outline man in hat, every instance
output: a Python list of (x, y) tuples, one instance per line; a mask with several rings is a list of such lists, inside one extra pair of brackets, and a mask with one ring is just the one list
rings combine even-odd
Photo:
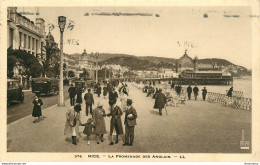
[(159, 89), (159, 92), (156, 98), (155, 102), (156, 108), (159, 108), (159, 114), (162, 115), (162, 109), (163, 109), (165, 105), (167, 100), (166, 101), (166, 96), (162, 93), (162, 89)]
[(202, 88), (202, 93), (203, 99), (205, 102), (207, 91), (206, 87), (205, 86), (203, 90)]
[(188, 97), (189, 101), (191, 98), (192, 88), (190, 84), (187, 89)]
[(125, 146), (130, 145), (128, 146), (132, 146), (134, 141), (134, 128), (136, 124), (137, 113), (135, 109), (132, 105), (132, 103), (133, 103), (131, 99), (127, 99), (127, 110), (125, 112), (125, 117), (124, 121), (125, 127), (125, 141), (123, 145)]
[(68, 89), (70, 100), (70, 102), (71, 106), (74, 106), (75, 102), (76, 89), (73, 85), (72, 83), (69, 89)]
[(84, 98), (86, 105), (86, 116), (88, 116), (88, 112), (89, 110), (87, 109), (90, 109), (90, 113), (92, 114), (92, 103), (94, 106), (94, 100), (92, 92), (91, 94), (91, 89), (88, 89), (88, 94), (87, 92), (84, 96)]

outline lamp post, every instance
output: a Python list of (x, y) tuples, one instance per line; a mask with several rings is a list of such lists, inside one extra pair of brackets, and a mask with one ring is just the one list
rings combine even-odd
[(58, 23), (60, 30), (60, 74), (59, 91), (59, 99), (58, 106), (62, 107), (65, 106), (64, 101), (63, 84), (63, 61), (64, 63), (63, 58), (63, 33), (65, 28), (66, 22), (66, 17), (62, 16), (59, 16), (58, 19)]
[(99, 53), (96, 53), (96, 83), (98, 83), (98, 59)]

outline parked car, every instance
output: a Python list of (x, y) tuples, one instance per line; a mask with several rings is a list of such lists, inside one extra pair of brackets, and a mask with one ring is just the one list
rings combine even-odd
[(24, 93), (22, 92), (22, 88), (19, 82), (19, 80), (13, 79), (7, 79), (7, 103), (8, 107), (13, 101), (18, 101), (23, 102), (24, 100)]
[(45, 94), (47, 96), (57, 94), (59, 93), (59, 80), (54, 78), (32, 78), (32, 92), (40, 95), (43, 94)]

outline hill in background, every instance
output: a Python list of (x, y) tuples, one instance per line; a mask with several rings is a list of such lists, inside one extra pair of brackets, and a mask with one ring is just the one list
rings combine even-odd
[[(133, 55), (121, 54), (100, 53), (99, 55), (99, 59), (98, 60), (100, 65), (107, 64), (115, 64), (128, 67), (132, 69), (133, 70), (155, 70), (159, 68), (165, 68), (172, 69), (175, 65), (177, 61), (177, 59), (173, 58), (157, 57), (151, 56), (144, 56), (138, 57)], [(217, 63), (218, 65), (227, 67), (233, 76), (236, 76), (251, 75), (251, 70), (249, 70), (245, 67), (236, 65), (227, 60), (223, 59), (215, 58), (209, 59), (211, 58), (207, 58), (205, 59), (199, 59), (198, 63), (209, 64)], [(80, 55), (82, 54), (71, 54), (71, 56), (78, 57), (82, 56)]]

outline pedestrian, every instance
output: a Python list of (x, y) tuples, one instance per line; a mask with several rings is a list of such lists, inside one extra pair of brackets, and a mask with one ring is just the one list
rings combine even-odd
[(97, 109), (96, 107), (93, 111), (93, 123), (95, 126), (95, 130), (94, 132), (96, 136), (97, 142), (98, 145), (99, 143), (99, 139), (100, 139), (102, 143), (104, 141), (103, 136), (107, 133), (106, 128), (104, 117), (106, 116), (105, 110), (103, 108), (103, 104), (99, 101), (97, 104)]
[(34, 118), (33, 124), (34, 123), (36, 122), (39, 121), (40, 117), (42, 116), (42, 112), (41, 107), (43, 104), (42, 100), (41, 100), (37, 94), (36, 94), (34, 99), (32, 103), (33, 103), (33, 110), (32, 115)]
[(190, 84), (188, 88), (187, 87), (188, 98), (190, 101), (191, 98), (192, 88)]
[(70, 105), (73, 106), (74, 106), (75, 101), (76, 89), (73, 85), (72, 83), (69, 89), (68, 89), (70, 100)]
[(106, 100), (107, 92), (107, 87), (105, 85), (103, 88), (103, 95)]
[(117, 102), (118, 95), (117, 92), (116, 92), (114, 87), (113, 87), (111, 92), (109, 94), (109, 105), (111, 106)]
[(83, 92), (82, 88), (78, 88), (76, 98), (76, 103), (81, 104), (82, 104), (82, 94)]
[(176, 88), (175, 87), (174, 81), (172, 81), (171, 88), (172, 89)]
[(87, 144), (90, 145), (90, 141), (91, 135), (94, 133), (93, 128), (94, 130), (94, 125), (92, 124), (93, 120), (94, 119), (90, 118), (86, 121), (88, 122), (84, 124), (81, 124), (81, 126), (85, 126), (84, 131), (83, 129), (83, 134), (87, 135)]
[(73, 109), (69, 109), (66, 114), (66, 122), (64, 131), (64, 135), (65, 135), (72, 138), (72, 144), (77, 145), (77, 144), (78, 139), (76, 138), (80, 136), (79, 131), (79, 126), (81, 122), (80, 121), (80, 116), (81, 106), (80, 104), (76, 104)]
[(205, 101), (207, 93), (207, 90), (205, 86), (203, 90), (202, 88), (202, 96), (204, 101)]
[(228, 97), (232, 97), (233, 89), (233, 87), (231, 87), (228, 92), (227, 95)]
[(122, 124), (121, 117), (123, 114), (123, 113), (120, 107), (116, 105), (116, 103), (114, 102), (111, 107), (111, 110), (109, 114), (107, 114), (108, 117), (111, 116), (110, 125), (110, 135), (109, 139), (110, 141), (110, 145), (113, 145), (114, 144), (112, 135), (113, 135), (114, 128), (116, 132), (116, 137), (115, 144), (117, 144), (119, 139), (118, 140), (119, 136), (120, 136), (123, 142), (124, 140), (123, 129)]
[(99, 84), (97, 88), (97, 93), (98, 97), (100, 97), (101, 91), (101, 86)]
[(162, 92), (162, 89), (159, 89), (159, 92), (155, 100), (155, 104), (156, 106), (159, 110), (159, 113), (162, 117), (162, 110), (164, 107), (166, 103), (167, 102), (166, 97)]
[(199, 90), (196, 84), (194, 88), (193, 87), (193, 91), (195, 99), (196, 101), (197, 99), (197, 98)]
[(132, 146), (134, 141), (134, 130), (136, 123), (137, 113), (135, 109), (132, 105), (132, 103), (133, 103), (131, 99), (127, 99), (127, 109), (125, 113), (125, 117), (124, 121), (125, 127), (125, 137), (124, 144), (122, 145), (127, 146), (127, 145)]
[(124, 112), (127, 108), (127, 102), (126, 104), (127, 100), (127, 96), (128, 98), (127, 93), (126, 91), (122, 91), (122, 94), (120, 99), (121, 101), (121, 107), (123, 111)]
[(92, 103), (94, 106), (94, 100), (92, 92), (91, 94), (91, 89), (88, 89), (88, 93), (85, 94), (84, 97), (85, 102), (86, 106), (86, 116), (88, 116), (89, 108), (90, 110), (91, 116), (92, 114)]

